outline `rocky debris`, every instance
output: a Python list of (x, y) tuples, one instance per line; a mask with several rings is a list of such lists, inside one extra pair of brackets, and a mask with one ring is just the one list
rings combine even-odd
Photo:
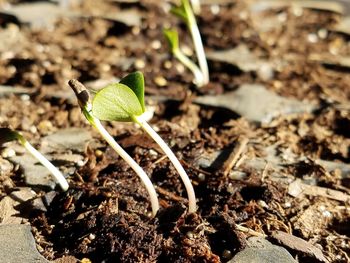
[(15, 200), (8, 196), (5, 196), (0, 202), (0, 224), (21, 224), (22, 222), (22, 218), (18, 216), (19, 212), (14, 207), (20, 203), (16, 201)]
[[(243, 44), (241, 44), (236, 47), (232, 49), (226, 50), (215, 51), (207, 52), (207, 57), (209, 60), (227, 63), (236, 66), (241, 70), (245, 72), (254, 71), (258, 71), (262, 67), (268, 64), (266, 61), (260, 60), (257, 56), (250, 52), (247, 46)], [(272, 67), (270, 67), (270, 68), (272, 72)]]
[(4, 263), (32, 262), (39, 263), (44, 263), (49, 262), (44, 257), (40, 255), (36, 248), (35, 240), (31, 232), (31, 227), (27, 225), (14, 224), (12, 225), (0, 225), (0, 232), (1, 240), (0, 244), (1, 258), (1, 262)]
[(248, 120), (253, 122), (264, 123), (269, 123), (272, 119), (281, 115), (296, 113), (300, 113), (311, 112), (316, 109), (316, 106), (309, 102), (304, 102), (291, 98), (282, 97), (266, 89), (263, 85), (255, 84), (242, 84), (237, 90), (220, 95), (211, 96), (211, 95), (199, 97), (194, 101), (197, 103), (210, 106), (225, 108), (237, 113)]
[(272, 233), (272, 238), (276, 241), (281, 245), (290, 249), (294, 250), (296, 253), (301, 254), (305, 257), (308, 257), (308, 260), (317, 260), (317, 262), (327, 263), (330, 262), (326, 259), (321, 250), (310, 243), (300, 238), (290, 234), (284, 232), (278, 231), (276, 231)]
[(27, 153), (26, 153), (22, 155), (17, 155), (10, 158), (11, 161), (20, 165), (21, 169), (22, 169), (24, 178), (27, 185), (36, 186), (47, 187), (53, 189), (54, 189), (56, 184), (49, 171), (47, 168), (38, 163), (37, 159), (33, 158), (31, 154)]
[(58, 131), (43, 138), (41, 144), (40, 151), (43, 153), (65, 153), (68, 151), (78, 152), (82, 153), (85, 149), (88, 141), (92, 139), (90, 132), (88, 130), (80, 128), (69, 128), (63, 129)]
[(0, 157), (0, 176), (4, 176), (9, 175), (14, 168), (13, 164), (7, 160)]
[(274, 245), (265, 239), (258, 237), (252, 237), (247, 240), (247, 248), (246, 248), (235, 255), (228, 263), (298, 263), (289, 253), (285, 248), (278, 246)]
[(21, 23), (28, 24), (34, 28), (39, 28), (52, 27), (57, 19), (62, 16), (73, 15), (70, 11), (64, 8), (62, 8), (58, 5), (46, 2), (37, 2), (33, 3), (26, 3), (8, 6), (7, 10), (2, 10), (9, 14), (14, 15)]
[(311, 205), (306, 209), (291, 219), (291, 221), (296, 231), (299, 231), (304, 238), (310, 238), (317, 234), (321, 234), (330, 224), (334, 216), (332, 212), (332, 208), (337, 204), (329, 201), (326, 203), (322, 201), (319, 201)]

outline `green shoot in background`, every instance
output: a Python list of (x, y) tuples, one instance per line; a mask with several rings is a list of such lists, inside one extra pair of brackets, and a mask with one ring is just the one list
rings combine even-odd
[[(200, 33), (190, 4), (188, 0), (181, 0), (181, 6), (172, 6), (171, 12), (177, 16), (186, 23), (187, 27), (190, 31), (194, 46), (199, 66), (199, 67), (180, 50), (179, 44), (179, 40), (177, 31), (173, 29), (165, 29), (164, 34), (169, 44), (172, 54), (191, 71), (194, 75), (194, 82), (199, 88), (209, 83), (209, 73), (208, 66), (203, 45)], [(201, 5), (198, 3), (197, 7)], [(192, 1), (197, 2), (199, 1)]]

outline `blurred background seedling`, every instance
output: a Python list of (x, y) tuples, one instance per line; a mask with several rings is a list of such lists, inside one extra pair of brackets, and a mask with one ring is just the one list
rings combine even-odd
[[(194, 82), (196, 86), (201, 87), (209, 83), (209, 73), (208, 66), (204, 49), (199, 29), (196, 20), (195, 16), (192, 10), (191, 5), (188, 0), (181, 0), (181, 4), (178, 6), (173, 6), (170, 11), (172, 13), (181, 19), (186, 25), (191, 35), (194, 47), (198, 62), (198, 66), (180, 50), (178, 33), (176, 30), (169, 28), (164, 30), (164, 34), (170, 46), (170, 50), (174, 56), (190, 70), (194, 75)], [(199, 1), (192, 1), (195, 6), (199, 7)]]

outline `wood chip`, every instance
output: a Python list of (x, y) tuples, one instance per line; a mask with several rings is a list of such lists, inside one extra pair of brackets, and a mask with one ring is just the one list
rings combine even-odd
[(320, 262), (328, 263), (329, 262), (325, 257), (320, 249), (314, 246), (310, 243), (300, 238), (290, 234), (280, 231), (276, 231), (271, 234), (272, 238), (276, 240), (279, 244), (283, 246), (305, 255), (308, 257), (318, 260)]
[(288, 186), (288, 194), (289, 194), (294, 197), (299, 197), (303, 195), (318, 196), (320, 196), (339, 201), (347, 202), (347, 204), (350, 200), (350, 195), (344, 193), (340, 191), (328, 188), (310, 185), (305, 184), (300, 180), (296, 180)]

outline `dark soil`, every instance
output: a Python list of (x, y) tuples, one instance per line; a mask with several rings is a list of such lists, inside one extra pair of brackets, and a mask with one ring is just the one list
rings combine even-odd
[[(22, 37), (17, 47), (0, 50), (0, 84), (25, 88), (26, 94), (10, 94), (0, 97), (0, 125), (21, 131), (35, 145), (39, 145), (41, 137), (66, 127), (86, 127), (98, 141), (90, 143), (85, 152), (86, 164), (69, 177), (70, 189), (65, 194), (58, 190), (46, 211), (33, 210), (25, 215), (31, 224), (40, 250), (47, 259), (52, 260), (67, 256), (99, 262), (226, 262), (246, 246), (246, 240), (251, 234), (239, 231), (235, 225), (240, 225), (268, 236), (275, 230), (287, 232), (309, 241), (320, 248), (330, 262), (349, 262), (350, 244), (350, 212), (348, 203), (317, 194), (294, 197), (288, 194), (288, 180), (276, 180), (274, 167), (267, 164), (263, 170), (246, 165), (244, 159), (264, 158), (264, 149), (274, 145), (280, 158), (287, 150), (292, 156), (307, 157), (302, 161), (282, 166), (278, 172), (284, 178), (312, 181), (314, 186), (320, 186), (350, 195), (350, 176), (341, 176), (337, 170), (329, 172), (315, 160), (319, 159), (341, 163), (350, 163), (350, 95), (349, 68), (331, 65), (310, 59), (309, 55), (333, 52), (339, 57), (349, 55), (348, 35), (332, 31), (315, 43), (310, 40), (310, 33), (331, 28), (338, 23), (342, 15), (334, 12), (315, 9), (305, 9), (298, 16), (292, 7), (275, 7), (255, 15), (251, 10), (252, 1), (236, 1), (220, 6), (220, 15), (213, 14), (211, 5), (205, 5), (198, 19), (206, 50), (229, 49), (243, 43), (256, 55), (269, 61), (281, 60), (288, 61), (288, 67), (282, 66), (267, 80), (256, 72), (245, 72), (232, 65), (209, 61), (211, 83), (199, 90), (191, 83), (192, 75), (170, 56), (162, 31), (163, 26), (170, 23), (179, 29), (182, 43), (192, 47), (186, 28), (173, 16), (165, 11), (164, 4), (159, 1), (146, 0), (135, 3), (87, 0), (73, 6), (72, 10), (82, 12), (84, 17), (62, 17), (51, 27), (37, 29), (0, 17), (0, 30), (20, 31)], [(140, 70), (145, 74), (146, 94), (155, 107), (155, 115), (151, 122), (172, 148), (184, 166), (194, 185), (198, 201), (198, 213), (187, 214), (187, 195), (176, 171), (155, 144), (139, 129), (132, 124), (106, 123), (107, 129), (137, 162), (144, 168), (156, 187), (160, 200), (161, 210), (155, 218), (151, 218), (147, 193), (138, 178), (86, 122), (67, 83), (69, 79), (76, 78), (85, 83), (122, 77), (136, 70)], [(219, 108), (191, 103), (195, 97), (205, 94), (220, 94), (236, 89), (241, 83), (263, 83), (269, 89), (283, 96), (311, 101), (322, 106), (315, 113), (279, 116), (269, 124), (252, 124), (234, 113)], [(244, 138), (249, 140), (234, 169), (245, 175), (242, 179), (236, 179), (225, 173), (228, 157)], [(130, 26), (101, 16), (134, 9), (142, 18), (141, 26)], [(209, 167), (202, 167), (197, 163), (201, 157), (220, 150), (229, 151), (223, 161), (217, 160)], [(1, 188), (1, 196), (6, 196), (16, 187), (25, 186), (16, 167), (8, 176), (12, 181), (12, 188), (4, 184)], [(257, 24), (278, 17), (281, 25), (266, 32), (260, 31)], [(309, 212), (317, 216), (321, 208), (331, 213), (331, 217), (315, 220), (312, 228), (307, 226)], [(35, 189), (40, 195), (45, 196), (45, 189)], [(301, 252), (298, 259), (309, 261)], [(290, 251), (294, 257), (299, 252)]]

